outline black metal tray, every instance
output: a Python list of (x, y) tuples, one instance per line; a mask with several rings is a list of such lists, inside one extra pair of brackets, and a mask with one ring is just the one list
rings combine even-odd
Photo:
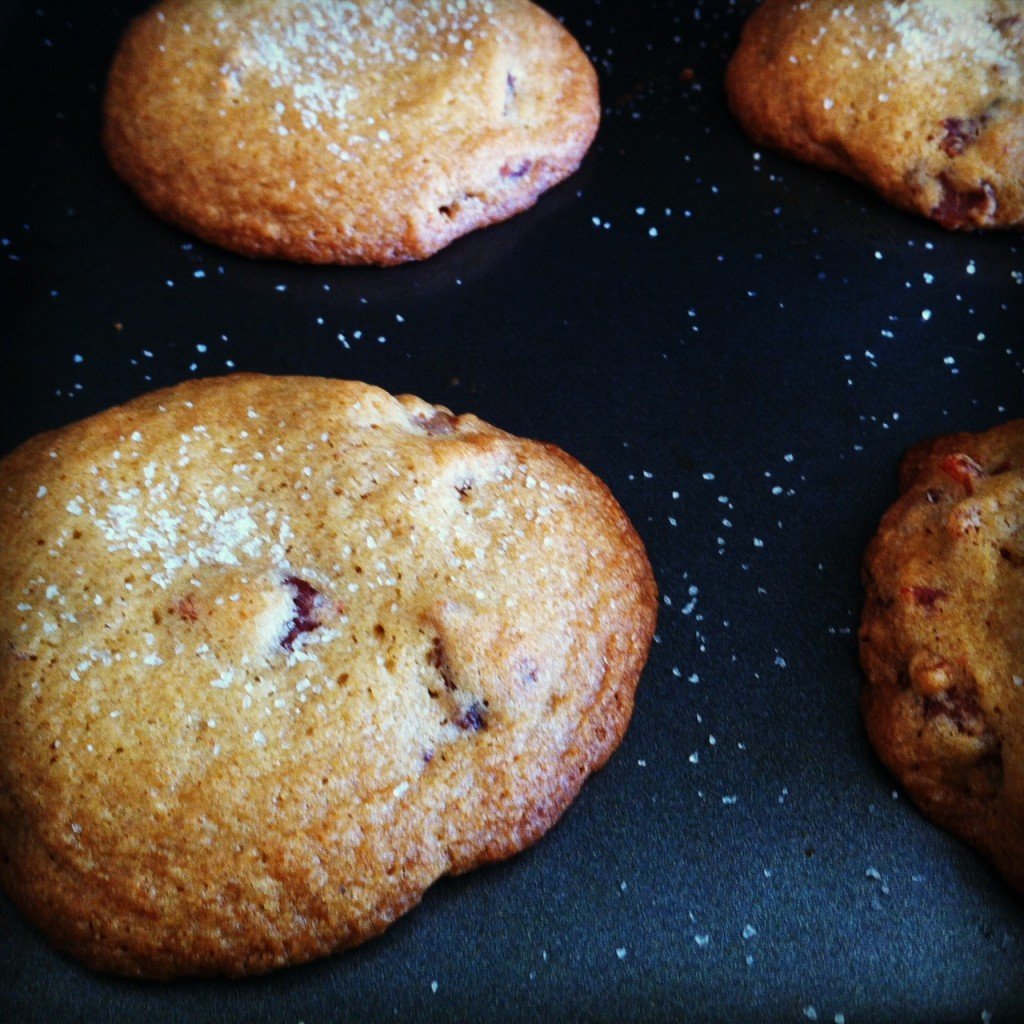
[(607, 480), (646, 540), (663, 596), (659, 629), (626, 742), (545, 840), (511, 862), (439, 884), (381, 939), (348, 954), (254, 980), (144, 984), (95, 976), (54, 952), (5, 900), (0, 901), (0, 1021), (468, 1021), (1004, 1021), (1024, 1018), (1024, 905), (970, 849), (923, 821), (873, 757), (860, 724), (855, 636), (861, 602), (859, 556), (895, 491), (894, 465), (905, 447), (932, 434), (987, 427), (1023, 413), (1024, 259), (1019, 235), (955, 235), (889, 208), (859, 186), (756, 150), (729, 118), (721, 74), (749, 4), (564, 0), (553, 4), (598, 65), (606, 117), (582, 171), (521, 217), (462, 240), (426, 263), (387, 270), (320, 269), (248, 261), (193, 240), (153, 219), (107, 169), (97, 141), (104, 72), (132, 6), (27, 3), (0, 2), (4, 187), (0, 211), (2, 451), (37, 433), (179, 379), (237, 369), (346, 376), (409, 392), (564, 447)]

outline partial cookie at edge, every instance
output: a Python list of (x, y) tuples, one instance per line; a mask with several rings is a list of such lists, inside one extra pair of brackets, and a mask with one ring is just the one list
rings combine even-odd
[(874, 0), (853, 4), (838, 0), (801, 4), (786, 0), (768, 0), (750, 16), (727, 72), (728, 97), (735, 116), (754, 140), (802, 161), (851, 176), (873, 187), (892, 204), (932, 219), (951, 229), (1024, 227), (1024, 11), (1008, 0), (969, 0), (954, 4)]
[(901, 497), (884, 517), (864, 559), (865, 604), (860, 633), (860, 656), (867, 679), (862, 704), (868, 735), (877, 752), (927, 817), (979, 848), (1017, 890), (1024, 891), (1024, 607), (1024, 421), (1016, 421), (981, 434), (952, 435), (911, 449), (901, 466)]

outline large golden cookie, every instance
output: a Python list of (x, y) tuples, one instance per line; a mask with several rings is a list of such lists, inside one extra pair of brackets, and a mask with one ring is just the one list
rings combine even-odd
[(626, 729), (654, 625), (657, 593), (639, 537), (604, 485), (565, 453), (414, 399), (352, 382), (245, 375), (184, 383), (34, 439), (0, 461), (0, 875), (11, 897), (61, 947), (102, 970), (149, 976), (256, 972), (330, 953), (378, 934), (441, 876), (510, 856), (535, 840), (560, 817), (588, 775), (608, 759)]
[(132, 23), (113, 62), (105, 102), (104, 144), (115, 170), (158, 215), (203, 238), (244, 254), (315, 263), (390, 264), (424, 258), (471, 230), (506, 218), (532, 205), (541, 193), (576, 170), (596, 131), (600, 113), (595, 72), (580, 47), (558, 22), (527, 0), (250, 0), (165, 0)]

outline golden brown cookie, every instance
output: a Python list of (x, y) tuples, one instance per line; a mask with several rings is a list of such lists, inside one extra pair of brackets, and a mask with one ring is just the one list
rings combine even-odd
[(565, 453), (407, 396), (396, 398), (365, 384), (309, 378), (242, 375), (184, 383), (35, 438), (0, 463), (0, 874), (10, 897), (61, 947), (100, 970), (164, 978), (185, 974), (247, 974), (308, 960), (369, 939), (414, 905), (436, 878), (510, 856), (538, 839), (620, 742), (655, 624), (656, 591), (641, 541), (605, 486)]
[(114, 61), (105, 98), (104, 145), (114, 169), (159, 216), (209, 241), (248, 255), (313, 263), (390, 264), (425, 258), (470, 230), (511, 217), (575, 170), (596, 133), (600, 115), (595, 72), (577, 43), (556, 20), (527, 0), (238, 0), (165, 0), (131, 23)]
[(1024, 227), (1024, 9), (1018, 0), (819, 0), (767, 0), (749, 19), (727, 73), (728, 99), (739, 121), (756, 141), (814, 165), (846, 174), (873, 187), (893, 204), (928, 217), (951, 229)]
[(861, 660), (868, 679), (862, 705), (869, 736), (880, 757), (901, 781), (925, 815), (981, 849), (1015, 888), (1024, 892), (1024, 504), (1024, 419), (983, 433), (954, 435), (920, 446), (907, 454), (901, 469), (901, 498), (886, 514), (863, 562), (866, 599), (860, 636)]

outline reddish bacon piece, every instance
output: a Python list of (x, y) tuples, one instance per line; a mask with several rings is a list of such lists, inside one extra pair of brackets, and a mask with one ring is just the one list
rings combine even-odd
[(940, 142), (940, 146), (947, 156), (953, 157), (961, 155), (964, 151), (978, 139), (983, 123), (974, 117), (962, 118), (951, 117), (946, 119), (942, 123), (946, 134)]
[(911, 599), (918, 605), (927, 609), (933, 608), (937, 602), (948, 597), (948, 592), (942, 589), (922, 586), (901, 587), (901, 596)]
[(939, 468), (956, 482), (964, 487), (968, 495), (972, 495), (974, 491), (974, 481), (984, 476), (984, 471), (981, 466), (964, 453), (955, 453), (944, 458), (940, 464)]
[(982, 182), (979, 189), (962, 189), (955, 187), (946, 175), (940, 174), (938, 179), (941, 190), (941, 197), (939, 203), (933, 210), (933, 215), (944, 227), (955, 230), (981, 223), (994, 215), (996, 208), (996, 195), (994, 187), (987, 181)]
[(321, 597), (320, 593), (306, 581), (296, 576), (287, 576), (283, 582), (294, 590), (293, 600), (294, 614), (288, 632), (281, 641), (282, 648), (290, 652), (293, 648), (294, 642), (301, 634), (312, 631), (320, 626), (321, 622), (314, 614)]

